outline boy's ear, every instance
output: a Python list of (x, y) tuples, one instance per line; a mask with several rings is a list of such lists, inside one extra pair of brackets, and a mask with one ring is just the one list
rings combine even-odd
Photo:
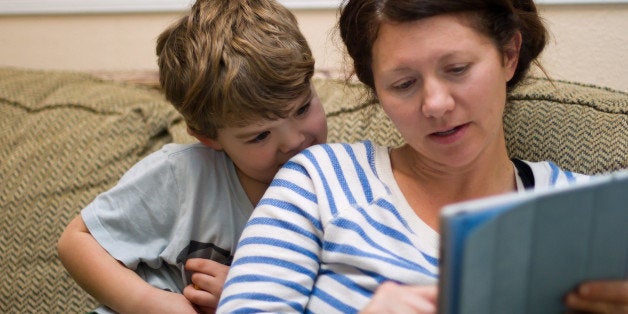
[(509, 80), (513, 76), (517, 67), (522, 43), (522, 36), (521, 32), (517, 31), (513, 36), (508, 44), (504, 48), (504, 64), (505, 68), (509, 71)]
[(221, 144), (220, 143), (220, 142), (215, 139), (214, 139), (197, 134), (194, 132), (189, 128), (187, 128), (187, 133), (195, 138), (205, 145), (215, 150), (219, 151), (223, 149)]

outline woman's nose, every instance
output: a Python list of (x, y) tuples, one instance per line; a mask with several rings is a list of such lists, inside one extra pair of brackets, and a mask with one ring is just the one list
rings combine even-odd
[(424, 87), (422, 106), (421, 110), (424, 115), (429, 118), (439, 118), (455, 108), (455, 103), (450, 91), (448, 85), (436, 79), (427, 81)]

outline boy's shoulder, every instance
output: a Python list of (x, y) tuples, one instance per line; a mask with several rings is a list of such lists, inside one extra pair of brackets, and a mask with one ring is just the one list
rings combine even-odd
[(133, 166), (125, 175), (125, 177), (132, 176), (145, 176), (151, 173), (156, 173), (171, 172), (174, 168), (176, 173), (180, 173), (176, 169), (186, 172), (208, 171), (212, 172), (215, 170), (222, 171), (222, 169), (229, 169), (228, 165), (231, 163), (230, 158), (222, 151), (215, 150), (201, 143), (183, 144), (173, 143), (169, 143), (145, 157)]
[(195, 143), (188, 143), (184, 144), (180, 143), (170, 143), (166, 144), (159, 149), (155, 153), (163, 154), (169, 156), (175, 156), (180, 154), (197, 153), (209, 153), (211, 154), (216, 152), (215, 150), (199, 142)]
[(170, 143), (166, 144), (160, 149), (149, 155), (147, 158), (151, 157), (163, 159), (164, 158), (174, 161), (182, 159), (190, 159), (194, 161), (205, 161), (208, 159), (214, 159), (218, 158), (223, 159), (229, 159), (229, 157), (222, 151), (215, 150), (199, 142), (200, 143), (179, 144), (181, 143)]

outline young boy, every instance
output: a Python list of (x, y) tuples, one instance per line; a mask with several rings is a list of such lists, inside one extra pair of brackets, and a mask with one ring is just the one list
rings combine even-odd
[[(272, 0), (197, 0), (189, 13), (163, 32), (158, 39), (157, 50), (161, 86), (167, 98), (184, 117), (189, 131), (201, 143), (188, 145), (170, 144), (148, 156), (130, 169), (112, 189), (101, 194), (68, 225), (58, 243), (59, 256), (70, 274), (84, 289), (104, 305), (96, 312), (193, 312), (197, 310), (212, 310), (211, 305), (216, 305), (228, 268), (215, 262), (229, 265), (241, 232), (252, 211), (281, 165), (302, 149), (325, 141), (327, 129), (324, 112), (310, 81), (314, 68), (314, 60), (294, 17), (287, 9)], [(197, 256), (215, 261), (194, 259)], [(195, 305), (209, 305), (204, 308)]]

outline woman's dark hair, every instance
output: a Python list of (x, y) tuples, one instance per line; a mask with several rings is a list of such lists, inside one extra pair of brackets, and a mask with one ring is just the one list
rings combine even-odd
[(492, 39), (500, 51), (511, 40), (513, 35), (518, 31), (522, 33), (522, 43), (517, 68), (512, 79), (507, 84), (508, 91), (514, 88), (523, 78), (529, 69), (531, 63), (535, 61), (547, 43), (548, 33), (538, 13), (533, 0), (345, 0), (341, 8), (339, 23), (340, 34), (349, 55), (353, 59), (354, 71), (359, 80), (374, 90), (374, 82), (372, 68), (372, 48), (375, 41), (380, 27), (383, 22), (409, 22), (440, 15), (463, 13), (468, 14), (472, 19), (473, 26), (479, 31)]

